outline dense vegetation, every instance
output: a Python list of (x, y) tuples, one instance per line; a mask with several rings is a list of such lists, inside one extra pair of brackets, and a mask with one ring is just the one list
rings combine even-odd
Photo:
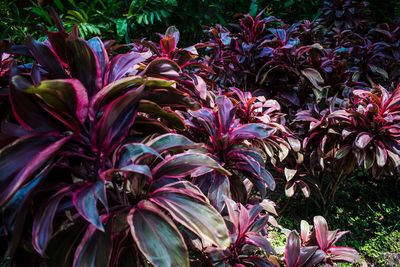
[[(400, 30), (396, 17), (400, 12), (400, 5), (395, 1), (376, 9), (378, 3), (353, 0), (311, 1), (271, 1), (266, 4), (259, 1), (70, 1), (33, 2), (28, 6), (12, 1), (4, 5), (3, 38), (0, 42), (0, 236), (1, 266), (289, 266), (336, 266), (343, 263), (396, 266), (400, 261), (399, 189), (400, 141)], [(167, 28), (155, 42), (154, 34), (159, 27)], [(384, 21), (381, 15), (387, 7), (388, 12)]]

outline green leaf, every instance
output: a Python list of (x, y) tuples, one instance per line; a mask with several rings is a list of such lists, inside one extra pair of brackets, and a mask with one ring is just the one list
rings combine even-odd
[(162, 108), (155, 103), (147, 100), (141, 100), (139, 106), (139, 112), (141, 112), (149, 114), (154, 115), (166, 121), (167, 122), (169, 122), (174, 129), (183, 130), (186, 128), (185, 124), (183, 120), (178, 114), (173, 111), (172, 110), (168, 111)]
[(195, 148), (200, 146), (200, 144), (195, 143), (186, 137), (182, 135), (170, 133), (156, 137), (148, 142), (147, 141), (147, 145), (151, 147), (159, 153), (161, 153), (168, 150), (168, 151), (172, 149), (184, 149)]
[(215, 208), (211, 206), (207, 199), (199, 190), (199, 189), (188, 182), (184, 181), (180, 181), (161, 188), (155, 191), (151, 195), (150, 200), (168, 211), (174, 219), (197, 235), (205, 241), (210, 242), (222, 248), (227, 248), (230, 244), (230, 240), (227, 228), (222, 217)]
[(181, 235), (172, 220), (168, 217), (155, 205), (149, 201), (143, 200), (135, 208), (131, 210), (127, 218), (128, 223), (130, 226), (132, 236), (140, 250), (149, 261), (153, 265), (158, 267), (183, 266), (189, 267), (189, 263), (188, 252), (182, 236)]

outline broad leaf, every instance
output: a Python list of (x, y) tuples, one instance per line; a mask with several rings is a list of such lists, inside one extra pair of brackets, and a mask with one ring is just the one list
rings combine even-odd
[(174, 266), (189, 266), (188, 252), (182, 236), (175, 225), (170, 218), (165, 215), (157, 206), (147, 200), (143, 200), (134, 208), (130, 212), (127, 218), (133, 238), (136, 242), (136, 244), (145, 257), (155, 266), (165, 267)]
[(105, 207), (108, 208), (107, 200), (105, 192), (105, 186), (103, 181), (97, 181), (99, 182), (84, 184), (80, 185), (80, 187), (73, 195), (73, 202), (76, 208), (82, 217), (83, 217), (89, 222), (95, 226), (99, 231), (104, 231), (104, 228), (100, 220), (100, 217), (97, 208), (97, 200), (100, 200)]
[(295, 267), (298, 260), (298, 258), (300, 254), (300, 239), (296, 232), (292, 231), (289, 235), (286, 243), (284, 255), (285, 255), (285, 262), (287, 267)]
[(96, 55), (88, 44), (85, 40), (79, 38), (75, 38), (71, 35), (67, 40), (68, 61), (72, 76), (80, 80), (85, 87), (88, 93), (89, 97), (94, 95), (102, 86), (101, 67), (98, 59)]
[(314, 219), (314, 229), (316, 238), (320, 249), (324, 251), (329, 247), (328, 232), (328, 225), (325, 219), (321, 216), (315, 216)]
[(170, 133), (156, 137), (148, 142), (147, 143), (148, 147), (149, 146), (159, 153), (164, 153), (162, 152), (172, 150), (179, 149), (187, 149), (199, 147), (199, 144), (197, 144), (192, 141), (186, 137), (182, 135)]
[(191, 152), (184, 153), (178, 154), (168, 158), (156, 166), (153, 170), (153, 175), (155, 179), (163, 177), (167, 177), (182, 178), (190, 174), (197, 168), (201, 167), (205, 167), (216, 170), (220, 172), (229, 175), (231, 174), (226, 170), (219, 164), (215, 160), (204, 154)]
[[(155, 191), (151, 195), (150, 200), (168, 211), (174, 219), (204, 240), (212, 243), (222, 248), (228, 247), (230, 243), (226, 226), (220, 214), (210, 205), (206, 199), (197, 188), (189, 187), (187, 182), (176, 182)], [(186, 188), (182, 189), (178, 189), (177, 186), (182, 186), (183, 184)]]

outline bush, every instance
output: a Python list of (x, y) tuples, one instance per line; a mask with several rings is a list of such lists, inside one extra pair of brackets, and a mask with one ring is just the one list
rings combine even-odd
[[(8, 40), (1, 41), (1, 72), (0, 199), (2, 220), (0, 235), (5, 264), (59, 266), (119, 266), (123, 264), (165, 266), (270, 266), (281, 264), (288, 266), (335, 266), (337, 262), (360, 262), (356, 249), (335, 245), (347, 231), (330, 230), (323, 216), (313, 216), (313, 226), (302, 220), (299, 234), (285, 229), (277, 223), (278, 215), (271, 191), (295, 198), (309, 198), (314, 202), (313, 212), (326, 215), (343, 183), (356, 172), (361, 171), (371, 176), (371, 181), (397, 175), (400, 161), (399, 106), (399, 29), (390, 24), (377, 24), (369, 19), (365, 2), (348, 1), (325, 2), (319, 20), (285, 24), (282, 20), (260, 13), (256, 16), (246, 15), (237, 24), (226, 27), (219, 25), (209, 29), (209, 40), (181, 49), (181, 34), (175, 26), (169, 27), (158, 43), (144, 38), (122, 45), (96, 37), (84, 40), (90, 28), (86, 21), (71, 27), (64, 25), (53, 11), (51, 15), (56, 30), (47, 32), (44, 42), (28, 36), (23, 46)], [(287, 236), (284, 253), (275, 251), (268, 239), (271, 227), (281, 229)], [(308, 217), (308, 213), (302, 210), (300, 216)]]

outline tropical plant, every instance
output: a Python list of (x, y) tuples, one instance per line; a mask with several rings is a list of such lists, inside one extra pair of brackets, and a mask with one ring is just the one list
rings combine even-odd
[[(267, 238), (267, 226), (269, 215), (267, 214), (262, 214), (263, 208), (261, 205), (250, 205), (246, 207), (231, 200), (226, 200), (226, 205), (228, 213), (226, 217), (226, 221), (230, 232), (231, 244), (227, 249), (223, 250), (209, 246), (205, 248), (206, 259), (210, 262), (203, 262), (202, 266), (208, 264), (212, 266), (275, 266), (272, 260), (272, 255), (276, 254)], [(271, 261), (267, 259), (271, 257)]]
[(341, 237), (347, 233), (346, 231), (329, 231), (327, 221), (321, 216), (315, 216), (313, 230), (306, 221), (301, 221), (301, 232), (300, 237), (296, 231), (290, 231), (285, 248), (285, 262), (287, 267), (316, 266), (323, 263), (327, 266), (336, 266), (335, 262), (349, 262), (353, 263), (361, 261), (357, 252), (357, 251), (349, 247), (335, 246), (335, 244)]
[[(9, 94), (14, 119), (17, 123), (6, 121), (1, 133), (13, 139), (1, 151), (1, 192), (0, 200), (5, 220), (2, 226), (2, 238), (9, 241), (5, 257), (12, 257), (20, 245), (22, 235), (31, 226), (32, 246), (42, 256), (49, 254), (51, 264), (67, 265), (72, 262), (74, 266), (99, 265), (118, 266), (122, 261), (137, 264), (148, 261), (157, 266), (189, 266), (188, 251), (179, 230), (170, 217), (203, 239), (223, 248), (229, 245), (227, 230), (222, 218), (196, 186), (180, 179), (199, 168), (219, 170), (222, 174), (230, 174), (210, 157), (198, 152), (172, 153), (198, 146), (188, 139), (178, 135), (167, 134), (144, 142), (146, 127), (139, 126), (145, 124), (152, 134), (159, 124), (164, 130), (185, 127), (179, 116), (171, 110), (162, 109), (164, 105), (172, 106), (185, 104), (187, 96), (174, 88), (175, 81), (149, 77), (157, 75), (163, 77), (163, 71), (172, 74), (156, 62), (147, 67), (139, 77), (134, 65), (151, 56), (151, 52), (145, 53), (130, 52), (114, 56), (110, 61), (102, 42), (97, 38), (85, 41), (77, 36), (77, 30), (68, 36), (59, 23), (60, 31), (48, 33), (49, 42), (42, 43), (29, 38), (23, 51), (34, 58), (35, 62), (30, 69), (25, 69), (11, 79)], [(71, 235), (75, 237), (63, 243), (60, 253), (55, 253), (47, 245), (54, 235), (56, 239)], [(93, 261), (94, 254), (102, 255)]]
[[(196, 178), (192, 181), (199, 186), (207, 195), (219, 211), (223, 209), (225, 199), (228, 198), (245, 203), (253, 186), (254, 186), (263, 198), (266, 193), (266, 188), (274, 190), (275, 186), (275, 182), (270, 172), (264, 168), (265, 161), (260, 151), (243, 141), (257, 139), (261, 140), (268, 137), (277, 130), (261, 123), (253, 123), (241, 124), (235, 115), (236, 109), (230, 99), (225, 96), (217, 96), (215, 109), (204, 107), (198, 110), (184, 113), (185, 121), (189, 128), (189, 133), (200, 141), (205, 142), (205, 148), (221, 165), (232, 173), (232, 176), (223, 175), (213, 172), (205, 174), (201, 172), (191, 175)], [(246, 178), (253, 184), (246, 188)]]

